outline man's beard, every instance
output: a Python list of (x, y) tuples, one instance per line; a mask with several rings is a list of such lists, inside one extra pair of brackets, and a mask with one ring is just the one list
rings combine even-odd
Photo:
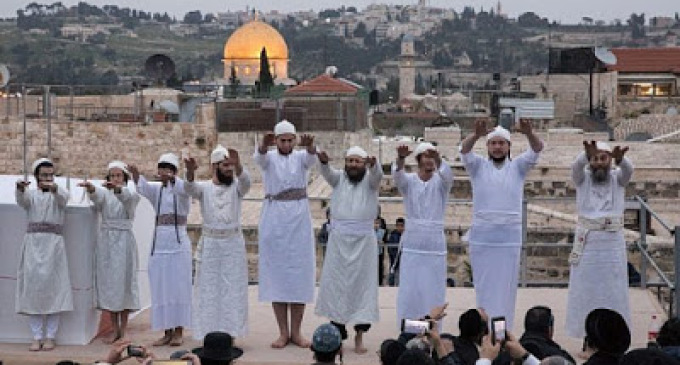
[(591, 167), (592, 177), (593, 182), (599, 184), (605, 183), (608, 179), (609, 175), (609, 168), (607, 167), (601, 167), (595, 168)]
[(277, 149), (279, 153), (280, 154), (284, 156), (290, 155), (293, 151), (293, 149), (288, 150), (290, 151), (285, 152), (281, 149), (277, 147)]
[(364, 178), (366, 174), (366, 168), (350, 167), (345, 166), (345, 171), (350, 182), (351, 183), (355, 185), (362, 181)]
[(219, 182), (224, 185), (229, 186), (233, 183), (233, 176), (229, 176), (221, 172), (219, 168), (217, 168), (216, 171), (216, 175)]
[(507, 156), (500, 157), (500, 158), (492, 156), (494, 155), (489, 154), (489, 158), (495, 163), (499, 164), (504, 162), (507, 158)]

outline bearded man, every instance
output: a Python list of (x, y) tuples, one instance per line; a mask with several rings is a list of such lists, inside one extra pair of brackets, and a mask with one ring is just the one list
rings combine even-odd
[(397, 301), (397, 318), (399, 325), (402, 319), (422, 318), (429, 313), (431, 309), (445, 304), (447, 265), (447, 247), (444, 232), (444, 218), (446, 206), (453, 183), (453, 174), (449, 164), (442, 160), (435, 146), (430, 143), (419, 143), (414, 153), (418, 166), (417, 173), (405, 173), (405, 159), (412, 153), (406, 145), (397, 147), (398, 158), (391, 168), (396, 186), (403, 196), (406, 214), (406, 227), (401, 239), (401, 248), (399, 286)]
[[(470, 242), (470, 255), (476, 298), (477, 308), (484, 308), (491, 318), (501, 316), (505, 317), (509, 328), (513, 326), (522, 240), (522, 205), (525, 179), (531, 168), (536, 165), (540, 153), (543, 149), (543, 143), (534, 132), (529, 120), (521, 120), (517, 130), (526, 136), (530, 147), (514, 159), (510, 159), (511, 132), (500, 126), (488, 131), (485, 120), (478, 120), (475, 124), (475, 131), (463, 141), (460, 149), (461, 159), (471, 179), (473, 202), (473, 217), (471, 227), (465, 238)], [(472, 152), (475, 142), (486, 135), (487, 158)]]
[(363, 344), (363, 336), (370, 328), (370, 323), (379, 321), (378, 298), (378, 283), (377, 276), (371, 274), (377, 270), (377, 239), (373, 229), (374, 220), (378, 212), (378, 193), (383, 173), (375, 157), (370, 157), (361, 147), (352, 147), (346, 152), (344, 172), (329, 166), (329, 156), (324, 152), (317, 153), (321, 164), (320, 170), (323, 177), (333, 188), (330, 205), (331, 213), (331, 227), (316, 306), (316, 314), (330, 319), (332, 324), (339, 328), (343, 340), (347, 338), (346, 324), (353, 323), (356, 332), (355, 343), (355, 352), (364, 354), (367, 350)]
[[(633, 174), (633, 164), (624, 156), (629, 148), (616, 146), (613, 150), (604, 142), (584, 141), (585, 151), (580, 154), (572, 166), (572, 179), (576, 187), (577, 206), (579, 214), (572, 253), (569, 258), (570, 274), (567, 310), (567, 335), (581, 339), (586, 333), (584, 326), (586, 318), (591, 311), (598, 308), (612, 309), (620, 314), (630, 326), (630, 307), (629, 302), (626, 247), (623, 231), (623, 215), (625, 207), (625, 189)], [(612, 162), (616, 163), (617, 167), (613, 167)]]

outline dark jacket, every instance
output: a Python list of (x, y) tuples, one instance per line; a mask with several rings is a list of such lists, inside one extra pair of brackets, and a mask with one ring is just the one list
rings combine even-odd
[(667, 346), (661, 348), (662, 350), (663, 351), (674, 358), (678, 360), (680, 360), (680, 346)]
[(601, 352), (597, 352), (591, 356), (583, 365), (618, 365), (620, 360), (622, 356), (607, 354)]
[(470, 340), (463, 338), (459, 337), (455, 337), (453, 342), (455, 351), (461, 361), (461, 364), (466, 365), (474, 365), (477, 359), (479, 359), (479, 352), (477, 347), (475, 343)]
[(557, 355), (563, 357), (573, 363), (576, 363), (569, 353), (563, 349), (556, 343), (542, 334), (534, 332), (525, 332), (522, 336), (519, 341), (524, 348), (538, 359), (541, 360), (547, 357)]

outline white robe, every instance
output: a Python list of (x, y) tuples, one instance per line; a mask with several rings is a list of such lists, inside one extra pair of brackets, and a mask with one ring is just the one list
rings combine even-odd
[(531, 148), (512, 160), (507, 159), (499, 169), (492, 160), (471, 152), (460, 156), (471, 179), (473, 200), (473, 218), (471, 227), (465, 238), (470, 242), (470, 256), (477, 307), (484, 308), (490, 318), (502, 316), (506, 318), (508, 328), (512, 328), (514, 321), (515, 307), (522, 240), (522, 205), (525, 179), (528, 172), (537, 162), (540, 155)]
[(241, 228), (241, 208), (242, 198), (249, 191), (251, 184), (248, 172), (244, 169), (240, 176), (229, 186), (215, 184), (211, 181), (199, 182), (185, 182), (185, 189), (191, 196), (200, 201), (203, 220), (203, 232), (196, 251), (196, 276), (194, 288), (193, 321), (193, 337), (197, 340), (202, 340), (207, 333), (215, 331), (225, 332), (236, 337), (246, 336), (248, 332), (247, 320), (248, 316), (248, 272), (245, 242)]
[(447, 259), (447, 245), (443, 228), (447, 202), (453, 183), (453, 174), (449, 165), (443, 160), (440, 169), (427, 181), (422, 181), (416, 173), (407, 173), (402, 169), (397, 171), (395, 163), (392, 169), (394, 181), (404, 199), (406, 215), (406, 227), (401, 239), (400, 275), (397, 302), (397, 320), (399, 326), (402, 319), (418, 319), (428, 314), (433, 307), (443, 305), (446, 301)]
[[(181, 326), (188, 328), (191, 324), (192, 294), (192, 246), (186, 230), (186, 225), (178, 225), (176, 230), (175, 225), (157, 225), (155, 232), (155, 245), (152, 243), (152, 253), (149, 257), (148, 269), (151, 293), (151, 309), (152, 317), (151, 321), (153, 330), (163, 330)], [(137, 186), (138, 192), (149, 200), (153, 206), (157, 215), (175, 214), (175, 204), (177, 208), (176, 215), (181, 216), (188, 216), (191, 204), (191, 197), (184, 191), (184, 181), (179, 178), (175, 178), (175, 184), (164, 188), (158, 183), (150, 183), (141, 175)], [(161, 200), (159, 205), (159, 196)]]
[[(266, 199), (263, 202), (258, 231), (259, 251), (259, 301), (264, 302), (307, 303), (313, 302), (315, 282), (315, 247), (308, 199), (281, 201)], [(308, 182), (308, 171), (317, 161), (316, 155), (303, 150), (297, 150), (287, 155), (282, 155), (275, 149), (261, 155), (256, 149), (254, 158), (262, 173), (266, 194), (274, 195), (289, 189), (306, 189)]]
[(377, 267), (377, 240), (373, 229), (378, 210), (378, 192), (383, 174), (379, 162), (374, 167), (369, 169), (361, 182), (355, 185), (349, 181), (346, 172), (332, 168), (327, 164), (321, 164), (320, 170), (323, 177), (333, 188), (330, 205), (332, 221), (332, 229), (329, 236), (315, 311), (317, 315), (326, 317), (335, 322), (343, 324), (365, 324), (379, 321)]
[[(580, 338), (585, 337), (585, 320), (589, 312), (597, 308), (606, 308), (614, 310), (621, 314), (630, 327), (631, 321), (628, 287), (627, 254), (623, 231), (611, 232), (591, 230), (586, 238), (583, 253), (578, 264), (570, 266), (570, 274), (566, 321), (566, 328), (568, 336)], [(582, 152), (572, 166), (572, 178), (576, 187), (578, 212), (580, 216), (593, 219), (604, 217), (623, 216), (625, 207), (625, 187), (633, 175), (633, 166), (625, 156), (618, 168), (612, 168), (609, 174), (609, 180), (603, 184), (594, 184), (586, 155)]]
[[(15, 308), (17, 313), (31, 315), (52, 314), (73, 310), (73, 300), (67, 258), (63, 236), (58, 234), (42, 233), (26, 233), (20, 251), (20, 258), (17, 276), (16, 297)], [(43, 192), (39, 190), (27, 189), (23, 192), (16, 191), (16, 203), (27, 211), (29, 223), (49, 223), (64, 226), (65, 210), (69, 195), (65, 189), (58, 187), (57, 193)]]
[(101, 219), (99, 233), (95, 250), (95, 282), (96, 308), (117, 312), (125, 310), (134, 311), (140, 309), (137, 274), (138, 266), (138, 257), (137, 246), (132, 228), (135, 210), (140, 199), (140, 195), (123, 186), (120, 194), (115, 194), (112, 190), (96, 187), (95, 192), (90, 195), (96, 209), (101, 212)]

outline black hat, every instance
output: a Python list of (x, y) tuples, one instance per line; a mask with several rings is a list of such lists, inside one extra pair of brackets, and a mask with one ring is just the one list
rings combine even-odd
[(379, 357), (383, 365), (394, 365), (406, 349), (405, 345), (393, 339), (387, 339), (381, 344)]
[(600, 308), (592, 311), (588, 314), (585, 325), (588, 344), (599, 351), (615, 355), (620, 355), (624, 354), (631, 344), (631, 335), (628, 326), (622, 316), (618, 312), (608, 309)]
[(233, 346), (233, 339), (229, 334), (222, 332), (209, 332), (204, 338), (204, 346), (192, 350), (199, 358), (218, 361), (230, 361), (242, 356), (243, 350)]

